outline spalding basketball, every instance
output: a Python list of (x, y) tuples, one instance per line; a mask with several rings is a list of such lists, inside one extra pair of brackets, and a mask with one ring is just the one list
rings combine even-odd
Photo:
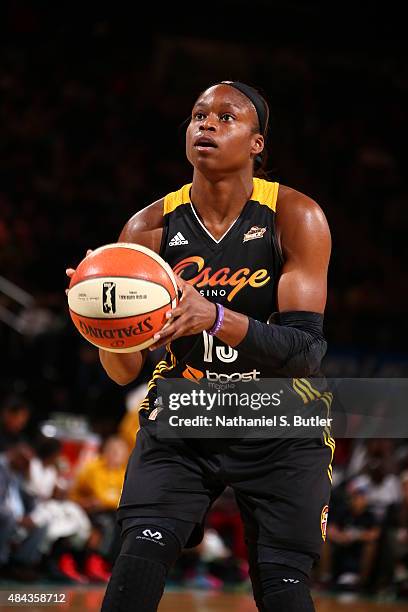
[(126, 243), (116, 243), (103, 246), (95, 250), (80, 263), (71, 279), (68, 294), (68, 304), (71, 317), (76, 327), (83, 337), (93, 345), (111, 352), (128, 353), (141, 350), (153, 344), (153, 337), (166, 323), (165, 313), (177, 305), (178, 297), (177, 283), (172, 269), (159, 255), (147, 248), (136, 244)]

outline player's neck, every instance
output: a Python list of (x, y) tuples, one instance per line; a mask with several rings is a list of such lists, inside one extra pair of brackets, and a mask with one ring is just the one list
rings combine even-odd
[(195, 169), (191, 191), (191, 199), (194, 206), (197, 211), (203, 219), (218, 222), (229, 219), (238, 217), (243, 207), (250, 197), (253, 190), (253, 179), (252, 170), (244, 174), (242, 171), (238, 174), (231, 175), (210, 179)]

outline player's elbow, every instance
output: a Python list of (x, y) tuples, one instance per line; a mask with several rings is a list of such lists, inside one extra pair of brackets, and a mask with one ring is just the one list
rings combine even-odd
[(134, 381), (137, 376), (134, 375), (126, 372), (110, 371), (105, 368), (104, 368), (106, 373), (110, 379), (118, 385), (121, 386), (125, 386), (129, 384)]
[(327, 351), (327, 342), (322, 338), (316, 340), (306, 349), (294, 354), (287, 360), (282, 369), (285, 375), (291, 377), (306, 377), (319, 375), (322, 361)]
[(114, 376), (110, 375), (109, 377), (118, 385), (121, 386), (125, 386), (131, 383), (132, 381), (132, 379), (130, 378)]
[(111, 380), (120, 386), (125, 386), (134, 381), (139, 374), (141, 368), (136, 359), (129, 359), (129, 356), (112, 353), (99, 349), (99, 356), (101, 364), (107, 375)]

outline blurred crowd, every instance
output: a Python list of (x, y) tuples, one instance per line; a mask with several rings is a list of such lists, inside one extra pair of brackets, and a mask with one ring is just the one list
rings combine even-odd
[[(334, 241), (325, 327), (333, 373), (353, 376), (404, 375), (408, 368), (406, 354), (408, 284), (404, 282), (408, 227), (404, 129), (408, 91), (408, 72), (402, 57), (390, 50), (327, 49), (324, 54), (301, 39), (296, 46), (268, 37), (242, 41), (230, 33), (227, 40), (169, 34), (166, 29), (135, 32), (124, 24), (84, 14), (80, 28), (66, 15), (63, 24), (52, 10), (47, 14), (35, 3), (6, 2), (1, 9), (0, 90), (0, 342), (6, 358), (2, 364), (0, 442), (0, 575), (25, 580), (45, 577), (76, 582), (106, 581), (117, 551), (118, 534), (114, 516), (128, 455), (137, 429), (137, 410), (126, 411), (127, 390), (115, 386), (101, 368), (96, 349), (82, 340), (69, 319), (65, 294), (67, 266), (76, 266), (89, 248), (116, 241), (122, 227), (131, 214), (191, 179), (191, 169), (184, 158), (183, 125), (197, 93), (219, 79), (236, 78), (262, 88), (271, 105), (272, 117), (269, 144), (269, 177), (313, 196), (327, 213)], [(315, 575), (315, 585), (350, 591), (390, 589), (403, 596), (408, 588), (408, 443), (404, 440), (339, 441), (335, 455), (334, 486), (325, 551)], [(247, 563), (238, 511), (229, 491), (213, 506), (203, 545), (183, 556), (171, 578), (176, 582), (214, 588), (226, 583), (247, 584)], [(63, 440), (40, 434), (40, 424), (53, 412), (84, 415), (102, 442), (95, 455), (67, 470)], [(147, 380), (157, 355), (152, 354), (138, 383)], [(379, 354), (385, 364), (398, 363), (398, 367), (378, 366)]]
[(315, 576), (317, 586), (329, 588), (339, 592), (392, 595), (408, 597), (408, 442), (404, 440), (378, 439), (365, 440), (338, 439), (336, 445), (336, 455), (333, 473), (333, 488), (327, 528), (327, 540), (320, 563)]
[[(45, 435), (52, 432), (44, 426), (34, 437), (30, 433), (31, 406), (23, 396), (12, 395), (3, 403), (0, 413), (0, 580), (28, 581), (49, 580), (62, 583), (85, 584), (107, 582), (120, 546), (120, 534), (115, 511), (119, 500), (128, 457), (133, 447), (138, 429), (138, 409), (146, 387), (142, 385), (128, 395), (127, 410), (116, 431), (98, 444), (92, 453), (78, 453), (75, 461), (71, 463), (65, 437)], [(314, 588), (355, 595), (362, 594), (404, 598), (408, 596), (408, 441), (376, 438), (368, 440), (338, 439), (333, 474), (333, 490), (328, 516), (322, 525), (323, 533), (327, 525), (326, 540), (321, 559), (312, 572)], [(228, 488), (214, 504), (206, 520), (204, 540), (198, 547), (184, 552), (170, 574), (170, 584), (201, 589), (250, 588), (247, 554), (240, 515), (232, 490)]]
[(118, 435), (109, 436), (94, 454), (76, 462), (75, 466), (70, 465), (64, 447), (64, 441), (55, 436), (46, 436), (39, 430), (34, 437), (27, 432), (32, 409), (24, 397), (13, 395), (3, 404), (0, 416), (0, 578), (27, 581), (43, 578), (81, 583), (93, 581), (107, 581), (110, 569), (120, 545), (120, 540), (115, 514), (122, 486), (125, 469), (130, 450), (126, 440)]
[[(0, 409), (0, 581), (34, 582), (38, 580), (77, 584), (104, 583), (108, 581), (113, 564), (120, 548), (120, 530), (116, 520), (116, 510), (120, 497), (127, 462), (139, 427), (138, 412), (141, 397), (146, 388), (143, 384), (130, 398), (129, 409), (119, 425), (118, 430), (97, 445), (92, 454), (79, 452), (72, 463), (64, 437), (44, 435), (48, 426), (34, 436), (28, 435), (32, 407), (23, 396), (11, 395)], [(187, 586), (210, 589), (243, 583), (249, 578), (241, 523), (234, 499), (227, 492), (215, 505), (209, 517), (203, 541), (199, 546), (183, 555), (170, 576), (170, 581)]]

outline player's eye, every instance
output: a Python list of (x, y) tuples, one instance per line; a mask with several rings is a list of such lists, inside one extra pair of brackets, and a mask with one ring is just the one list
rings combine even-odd
[(198, 111), (194, 113), (193, 114), (193, 118), (199, 121), (204, 119), (205, 117), (204, 113)]
[(229, 113), (225, 113), (220, 116), (221, 121), (228, 122), (235, 119), (235, 117)]

